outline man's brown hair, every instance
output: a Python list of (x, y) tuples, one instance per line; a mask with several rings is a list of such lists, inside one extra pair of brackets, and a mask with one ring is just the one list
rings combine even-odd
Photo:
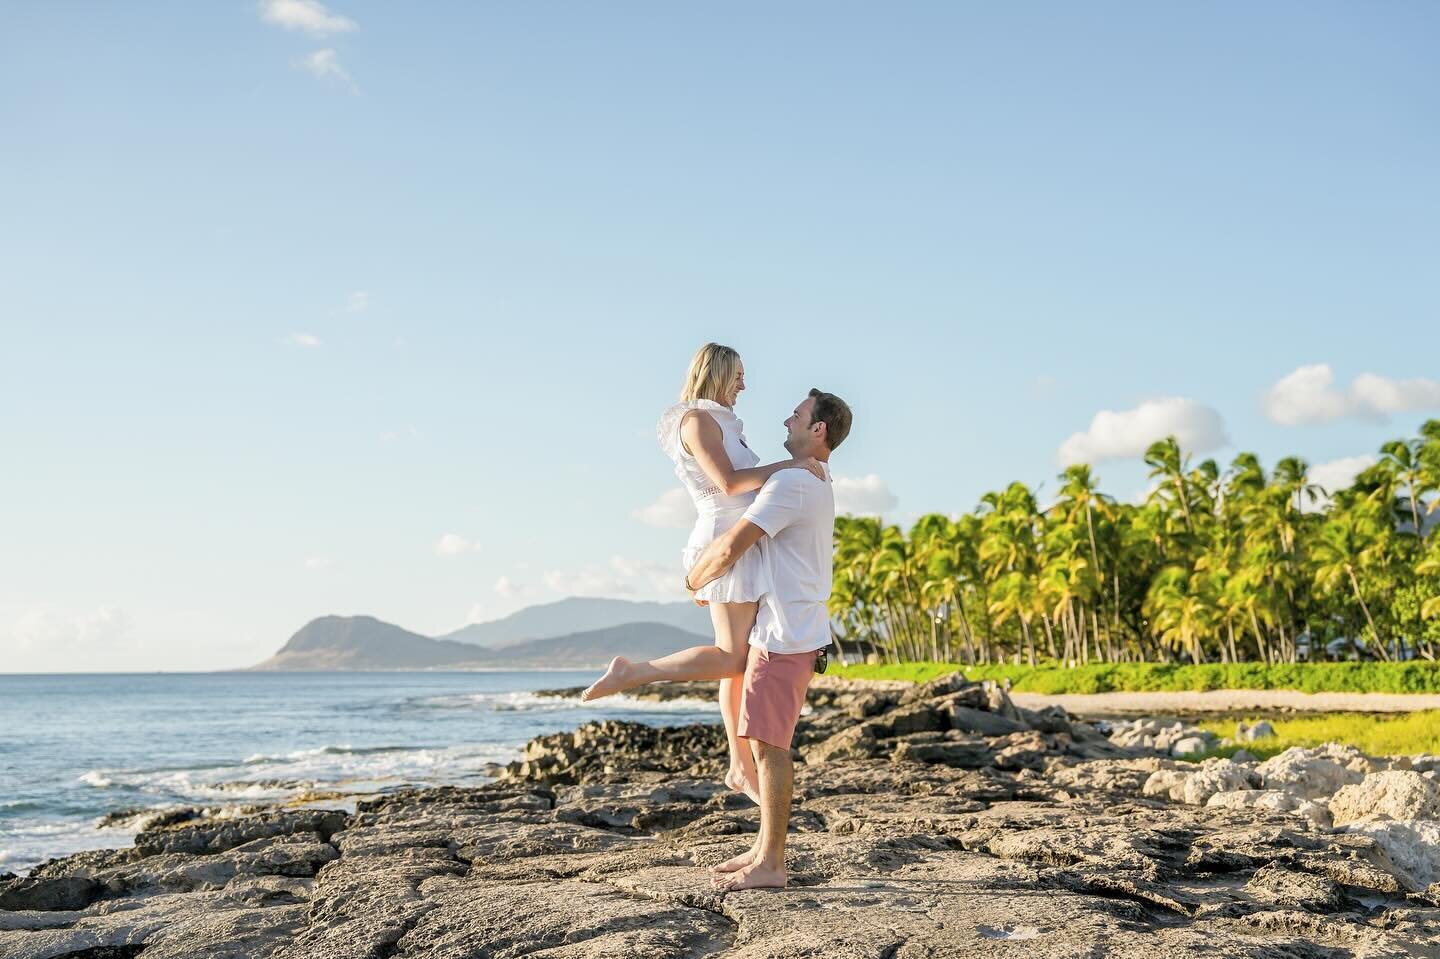
[(829, 450), (834, 451), (847, 436), (851, 428), (852, 414), (848, 405), (836, 395), (812, 387), (808, 396), (814, 399), (811, 423), (824, 422), (826, 426), (826, 442)]

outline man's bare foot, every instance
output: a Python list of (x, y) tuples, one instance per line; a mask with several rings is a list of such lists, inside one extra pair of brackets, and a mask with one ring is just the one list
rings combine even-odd
[(743, 768), (733, 764), (724, 777), (723, 781), (725, 786), (746, 796), (759, 806), (760, 800), (759, 792), (752, 778), (747, 777)]
[(733, 873), (752, 864), (759, 856), (759, 851), (753, 847), (740, 855), (710, 868), (711, 873)]
[(632, 663), (624, 657), (618, 656), (613, 658), (604, 674), (581, 693), (580, 699), (586, 702), (621, 692), (628, 688), (627, 683), (628, 673)]
[(712, 877), (712, 886), (723, 892), (762, 888), (784, 888), (787, 882), (787, 875), (783, 869), (768, 867), (757, 861), (734, 872), (719, 874)]

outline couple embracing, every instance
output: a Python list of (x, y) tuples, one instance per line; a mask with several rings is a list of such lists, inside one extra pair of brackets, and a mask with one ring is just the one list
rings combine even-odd
[(784, 852), (793, 784), (792, 739), (808, 685), (830, 642), (828, 602), (832, 579), (834, 504), (828, 460), (850, 431), (851, 411), (841, 398), (813, 388), (785, 420), (785, 448), (793, 458), (762, 466), (748, 445), (733, 407), (745, 385), (743, 364), (735, 349), (712, 343), (701, 348), (691, 361), (680, 403), (666, 410), (658, 425), (659, 440), (696, 507), (698, 519), (683, 555), (686, 588), (698, 605), (709, 607), (716, 638), (715, 646), (693, 647), (652, 661), (634, 662), (619, 656), (581, 698), (592, 700), (657, 681), (720, 680), (720, 704), (731, 755), (724, 784), (747, 795), (761, 807), (761, 829), (751, 850), (715, 868), (714, 886), (725, 891), (786, 885)]

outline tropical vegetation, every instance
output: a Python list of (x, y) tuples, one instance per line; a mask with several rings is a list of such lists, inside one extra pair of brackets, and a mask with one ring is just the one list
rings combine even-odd
[[(1276, 731), (1276, 737), (1221, 747), (1205, 755), (1230, 755), (1242, 748), (1262, 759), (1279, 753), (1293, 746), (1312, 747), (1331, 742), (1351, 745), (1371, 756), (1429, 754), (1440, 752), (1440, 711), (1419, 711), (1398, 714), (1334, 713), (1288, 717), (1265, 717)], [(1200, 726), (1224, 737), (1234, 736), (1236, 729), (1235, 716), (1226, 719), (1201, 722)], [(1256, 717), (1247, 717), (1250, 724), (1258, 721)]]
[(1068, 667), (1053, 662), (1035, 667), (1005, 664), (975, 665), (933, 662), (880, 663), (837, 666), (832, 672), (845, 679), (903, 681), (921, 683), (961, 670), (971, 679), (1008, 682), (1014, 691), (1052, 695), (1121, 692), (1237, 690), (1291, 690), (1309, 693), (1359, 693), (1440, 694), (1440, 663), (1414, 660), (1405, 662), (1352, 662), (1287, 664), (1237, 663), (1220, 664), (1098, 663)]
[(837, 517), (831, 612), (839, 651), (849, 661), (1062, 665), (1149, 663), (1213, 664), (1436, 660), (1440, 643), (1440, 420), (1430, 420), (1415, 437), (1390, 441), (1346, 489), (1324, 489), (1313, 480), (1305, 460), (1287, 456), (1268, 471), (1254, 453), (1241, 453), (1224, 470), (1211, 458), (1195, 464), (1173, 436), (1152, 444), (1144, 457), (1154, 486), (1142, 504), (1125, 503), (1101, 491), (1090, 465), (1072, 465), (1061, 473), (1058, 494), (1046, 504), (1023, 482), (984, 495), (975, 511), (957, 516), (926, 514), (907, 531), (871, 517)]

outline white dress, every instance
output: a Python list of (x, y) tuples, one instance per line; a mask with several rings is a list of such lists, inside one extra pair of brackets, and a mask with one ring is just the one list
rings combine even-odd
[[(734, 469), (750, 468), (759, 465), (759, 459), (745, 443), (742, 422), (731, 409), (717, 402), (702, 399), (672, 406), (663, 413), (657, 427), (657, 435), (662, 448), (675, 464), (675, 472), (690, 495), (698, 513), (696, 524), (682, 553), (682, 564), (688, 572), (708, 544), (739, 521), (756, 496), (754, 491), (727, 496), (713, 483), (681, 441), (680, 428), (684, 416), (692, 410), (700, 410), (714, 418), (721, 429), (724, 447)], [(729, 572), (697, 591), (696, 597), (713, 603), (732, 603), (756, 601), (769, 591), (769, 569), (763, 554), (763, 541), (744, 553)]]

